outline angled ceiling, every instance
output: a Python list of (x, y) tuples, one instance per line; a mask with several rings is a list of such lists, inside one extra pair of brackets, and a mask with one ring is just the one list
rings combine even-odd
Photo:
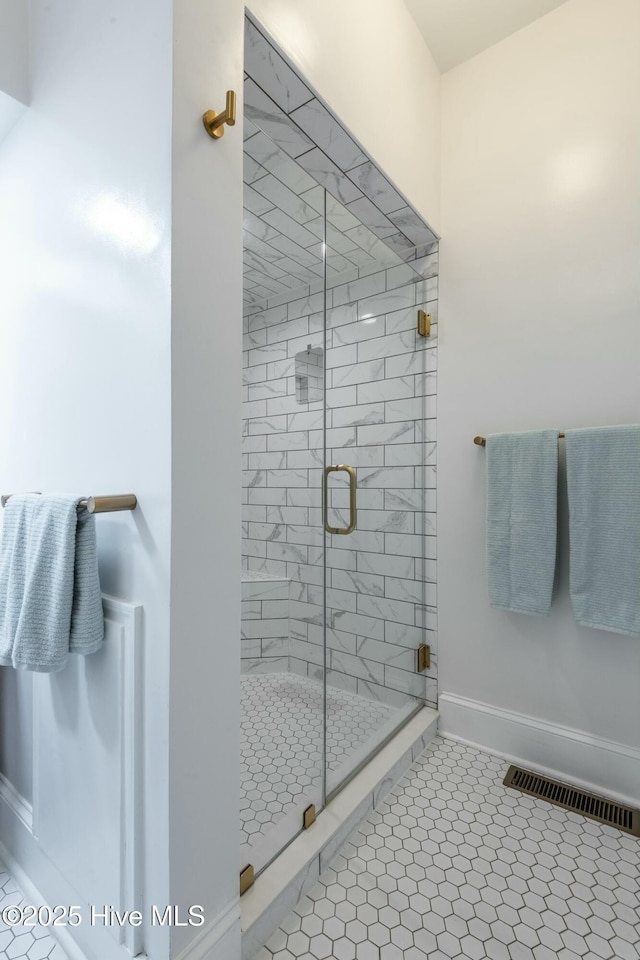
[(404, 0), (423, 36), (441, 72), (445, 72), (486, 49), (559, 6), (566, 0)]
[(293, 291), (321, 289), (325, 282), (324, 256), (326, 252), (326, 284), (330, 287), (377, 268), (410, 262), (423, 254), (436, 240), (435, 234), (371, 160), (250, 19), (245, 19), (244, 147), (244, 309), (254, 311), (264, 305), (293, 299)]
[[(247, 306), (265, 302), (323, 279), (324, 191), (311, 176), (251, 122), (245, 118), (244, 167), (244, 299)], [(352, 270), (390, 261), (394, 253), (334, 197), (328, 194), (326, 234), (327, 280), (329, 285)]]

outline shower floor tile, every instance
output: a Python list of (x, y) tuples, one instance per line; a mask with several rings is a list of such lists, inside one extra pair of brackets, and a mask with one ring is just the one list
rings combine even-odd
[[(0, 957), (15, 958), (26, 958), (26, 960), (67, 960), (66, 955), (54, 938), (50, 935), (46, 926), (37, 925), (32, 927), (16, 926), (8, 926), (0, 920)], [(6, 868), (0, 862), (0, 911), (9, 906), (27, 905), (27, 900)]]
[(505, 787), (501, 784), (509, 763), (480, 751), (437, 736), (378, 811), (374, 812), (253, 960), (583, 960), (637, 960), (640, 956), (640, 840)]
[[(319, 681), (289, 673), (253, 674), (242, 676), (241, 764), (240, 807), (242, 844), (253, 843), (286, 814), (287, 810), (322, 776), (323, 685)], [(392, 707), (333, 687), (327, 687), (327, 763), (329, 770), (337, 770), (380, 730), (388, 725), (398, 711)]]

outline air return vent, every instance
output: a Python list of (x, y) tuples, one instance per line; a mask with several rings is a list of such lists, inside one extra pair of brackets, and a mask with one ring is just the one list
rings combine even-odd
[(609, 799), (592, 794), (572, 786), (513, 765), (508, 770), (503, 782), (508, 786), (568, 810), (579, 813), (586, 817), (615, 827), (640, 838), (640, 810), (625, 806)]

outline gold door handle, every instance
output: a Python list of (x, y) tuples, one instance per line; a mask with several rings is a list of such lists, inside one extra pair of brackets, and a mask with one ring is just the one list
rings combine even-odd
[[(330, 465), (325, 467), (324, 476), (323, 501), (324, 523), (325, 529), (328, 533), (340, 535), (347, 535), (355, 531), (357, 520), (356, 500), (357, 496), (357, 481), (356, 472), (354, 468), (348, 465), (342, 465)], [(348, 526), (344, 528), (334, 527), (329, 524), (328, 519), (328, 479), (330, 472), (346, 472), (349, 476), (349, 488), (350, 496), (349, 501), (350, 517), (350, 521)]]

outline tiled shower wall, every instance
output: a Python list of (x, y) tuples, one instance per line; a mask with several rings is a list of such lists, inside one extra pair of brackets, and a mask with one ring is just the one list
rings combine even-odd
[[(252, 314), (244, 319), (244, 467), (243, 564), (246, 569), (290, 578), (289, 670), (320, 677), (323, 663), (323, 537), (321, 495), (323, 457), (323, 402), (298, 403), (295, 392), (295, 355), (309, 346), (326, 348), (327, 384), (327, 463), (347, 463), (356, 467), (358, 482), (358, 525), (350, 536), (327, 535), (328, 683), (400, 706), (409, 694), (436, 701), (436, 461), (437, 253), (436, 249), (410, 265), (401, 264), (327, 290), (327, 340), (323, 332), (323, 293), (317, 293)], [(331, 523), (336, 526), (348, 524), (348, 494), (346, 483), (339, 489), (341, 475), (332, 474)], [(415, 673), (415, 649), (421, 641), (432, 644), (432, 667), (426, 676)], [(416, 335), (416, 313), (421, 306), (432, 315), (432, 336), (426, 340)]]

